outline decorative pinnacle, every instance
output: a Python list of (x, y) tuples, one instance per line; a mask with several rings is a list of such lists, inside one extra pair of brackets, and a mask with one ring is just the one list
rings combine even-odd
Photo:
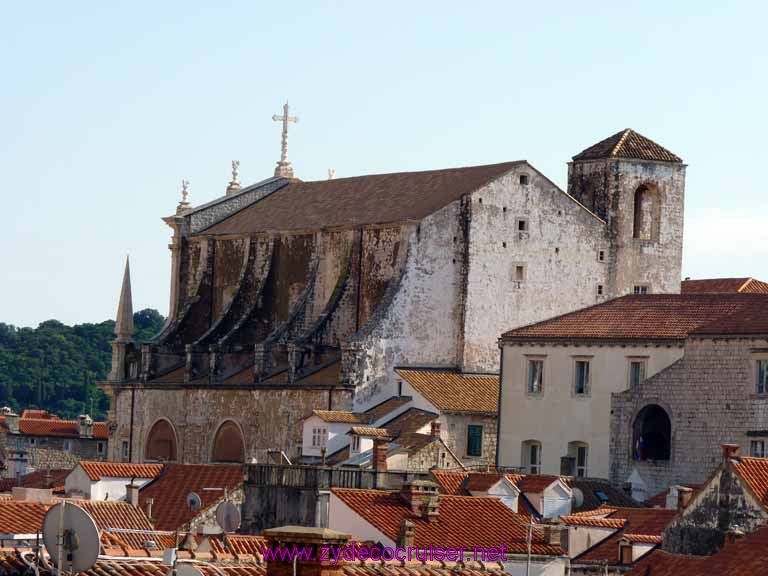
[(180, 214), (191, 207), (190, 203), (188, 202), (189, 192), (189, 181), (183, 178), (181, 182), (182, 186), (181, 195), (181, 200), (177, 206), (176, 213)]
[(335, 178), (336, 171), (332, 168), (329, 168), (328, 171), (328, 179), (331, 180)]
[(275, 177), (293, 178), (293, 170), (287, 157), (288, 125), (290, 122), (297, 123), (299, 119), (289, 115), (289, 105), (287, 100), (283, 107), (283, 116), (275, 115), (272, 116), (273, 121), (277, 121), (282, 122), (282, 131), (281, 154), (280, 160), (277, 163), (275, 171)]
[(235, 193), (239, 192), (241, 188), (239, 180), (239, 173), (240, 160), (232, 160), (231, 164), (232, 168), (232, 179), (229, 184), (226, 190), (227, 195), (235, 194)]

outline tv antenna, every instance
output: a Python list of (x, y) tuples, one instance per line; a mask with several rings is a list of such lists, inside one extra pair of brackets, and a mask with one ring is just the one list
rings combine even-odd
[(190, 491), (187, 495), (186, 502), (189, 508), (194, 512), (199, 512), (202, 506), (202, 501), (200, 496), (194, 491)]
[(89, 570), (96, 563), (100, 549), (100, 540), (98, 528), (92, 517), (81, 507), (63, 500), (49, 509), (44, 518), (42, 529), (44, 544), (56, 566), (58, 575), (69, 572), (77, 573)]
[(236, 532), (239, 528), (241, 524), (241, 514), (239, 509), (235, 504), (230, 501), (223, 501), (218, 506), (216, 510), (216, 519), (217, 523), (224, 533)]

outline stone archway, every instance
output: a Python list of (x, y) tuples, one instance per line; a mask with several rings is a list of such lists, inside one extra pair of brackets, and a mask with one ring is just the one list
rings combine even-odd
[(633, 238), (643, 240), (654, 241), (658, 241), (660, 232), (661, 208), (660, 199), (658, 190), (655, 186), (644, 184), (636, 189), (634, 197), (633, 222)]
[(177, 458), (177, 443), (175, 430), (170, 422), (165, 419), (160, 419), (155, 422), (151, 428), (147, 437), (145, 444), (144, 461), (160, 461), (164, 462), (175, 461)]
[(634, 459), (639, 460), (671, 460), (671, 422), (668, 414), (659, 404), (649, 404), (639, 411), (633, 423), (633, 443)]
[(214, 437), (211, 454), (211, 461), (222, 463), (244, 463), (245, 459), (245, 450), (243, 434), (239, 426), (233, 420), (227, 420), (220, 425)]

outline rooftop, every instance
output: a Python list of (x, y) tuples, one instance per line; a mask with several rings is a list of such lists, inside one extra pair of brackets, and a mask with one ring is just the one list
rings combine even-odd
[(103, 477), (118, 478), (139, 478), (143, 479), (156, 478), (162, 472), (163, 464), (142, 464), (122, 462), (104, 461), (80, 461), (78, 464), (84, 471), (91, 481), (100, 481)]
[[(25, 410), (19, 420), (19, 434), (30, 436), (52, 436), (57, 437), (80, 438), (79, 422), (75, 420), (66, 420), (60, 419), (56, 416), (45, 411), (31, 410)], [(106, 422), (93, 422), (92, 438), (106, 441), (108, 434)], [(0, 423), (8, 432), (7, 416), (0, 416)], [(34, 417), (29, 417), (31, 413)]]
[(399, 368), (395, 371), (436, 408), (442, 412), (476, 413), (496, 416), (498, 409), (499, 376), (495, 374), (480, 374), (462, 373), (457, 370), (451, 369), (416, 368)]
[(573, 161), (613, 158), (658, 161), (676, 163), (682, 163), (681, 159), (670, 151), (642, 135), (631, 129), (627, 128), (591, 146), (573, 157)]
[(19, 486), (29, 488), (52, 489), (54, 494), (64, 492), (64, 486), (66, 477), (71, 473), (71, 469), (52, 469), (50, 470), (37, 470), (26, 474), (19, 479), (18, 482), (16, 478), (6, 478), (0, 479), (0, 492), (11, 492), (14, 487)]
[(681, 282), (681, 294), (714, 294), (737, 293), (757, 293), (768, 294), (768, 283), (748, 277), (742, 278), (727, 278), (705, 279), (686, 279)]
[(707, 334), (713, 329), (719, 334), (744, 334), (759, 333), (768, 328), (768, 295), (750, 294), (653, 294), (625, 296), (507, 332), (502, 337), (502, 342), (524, 341), (597, 340), (618, 341), (647, 340), (682, 341), (691, 334)]
[(316, 416), (325, 422), (330, 423), (364, 424), (368, 424), (372, 422), (373, 417), (368, 414), (345, 411), (313, 410), (312, 415)]

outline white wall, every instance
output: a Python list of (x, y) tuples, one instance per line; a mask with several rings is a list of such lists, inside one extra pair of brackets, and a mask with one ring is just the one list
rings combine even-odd
[(304, 420), (302, 431), (302, 455), (321, 457), (321, 447), (312, 447), (312, 436), (313, 428), (318, 427), (325, 427), (328, 431), (326, 450), (327, 455), (332, 454), (344, 446), (349, 442), (349, 438), (346, 434), (352, 426), (350, 424), (342, 423), (330, 423), (326, 422), (319, 417), (314, 415)]
[[(560, 457), (568, 455), (569, 442), (584, 442), (589, 445), (587, 476), (609, 478), (609, 456), (611, 393), (625, 390), (628, 385), (628, 372), (630, 357), (647, 357), (646, 378), (665, 368), (683, 356), (682, 346), (658, 346), (637, 344), (630, 346), (594, 346), (533, 344), (515, 345), (504, 344), (503, 361), (499, 462), (503, 466), (521, 466), (521, 448), (524, 441), (535, 439), (542, 443), (541, 459), (542, 463), (541, 474), (560, 474)], [(535, 395), (527, 394), (527, 356), (545, 356), (543, 393)], [(575, 356), (591, 356), (590, 392), (584, 396), (573, 395)]]
[(570, 558), (574, 558), (589, 548), (604, 540), (616, 532), (615, 528), (596, 527), (588, 526), (568, 526), (568, 554)]
[(90, 498), (92, 482), (81, 466), (77, 465), (73, 469), (67, 476), (65, 479), (65, 492), (68, 497), (77, 497)]

